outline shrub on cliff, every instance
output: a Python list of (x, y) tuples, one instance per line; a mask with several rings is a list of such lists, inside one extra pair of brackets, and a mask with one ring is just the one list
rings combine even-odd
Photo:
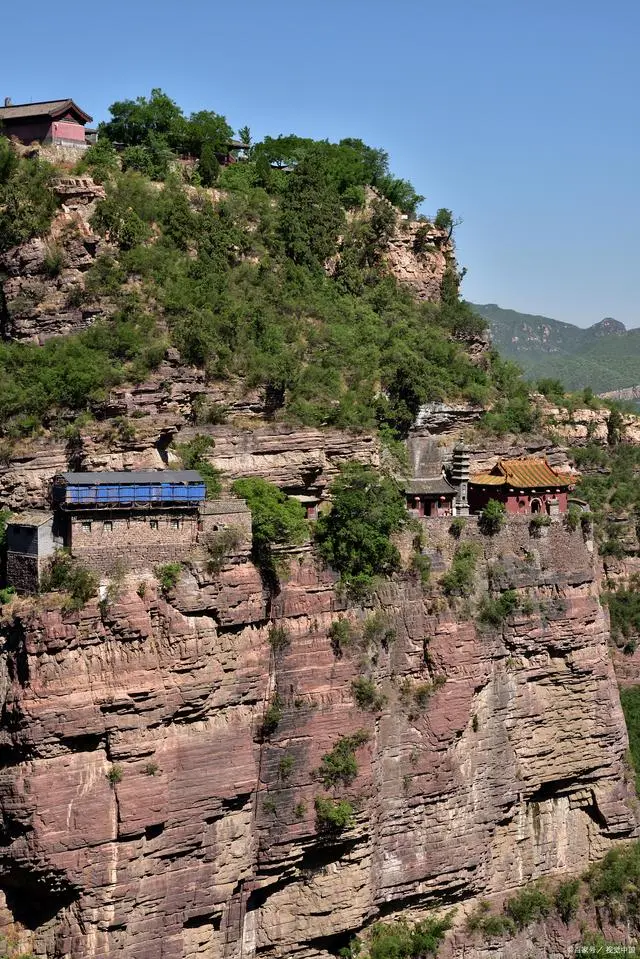
[(375, 712), (379, 712), (383, 708), (387, 701), (387, 696), (379, 692), (373, 680), (365, 677), (358, 677), (352, 681), (351, 687), (355, 702), (360, 709)]
[(254, 561), (268, 581), (274, 586), (277, 579), (274, 557), (271, 549), (275, 546), (286, 546), (299, 544), (306, 538), (308, 529), (304, 509), (298, 501), (289, 497), (276, 486), (261, 478), (248, 478), (235, 481), (230, 489), (234, 494), (244, 499), (251, 510), (252, 518), (253, 552)]
[(48, 230), (57, 207), (57, 199), (51, 188), (54, 170), (50, 165), (36, 158), (26, 159), (18, 159), (7, 139), (0, 136), (0, 252), (26, 241), (35, 236), (42, 235)]
[(620, 699), (625, 719), (628, 735), (631, 760), (635, 774), (635, 781), (636, 793), (640, 797), (640, 686), (635, 685), (620, 689)]
[(627, 847), (610, 850), (602, 861), (594, 865), (588, 873), (587, 880), (592, 896), (597, 905), (604, 906), (612, 920), (628, 920), (637, 921), (640, 916), (640, 842), (635, 842)]
[(154, 571), (162, 592), (165, 596), (174, 589), (180, 578), (182, 571), (182, 565), (178, 561), (157, 566)]
[(535, 921), (545, 917), (551, 912), (552, 900), (549, 894), (539, 885), (533, 885), (524, 888), (506, 901), (505, 912), (516, 924), (519, 928), (523, 928)]
[(0, 935), (0, 959), (36, 959), (35, 955), (31, 952), (27, 953), (20, 951), (14, 940), (3, 935)]
[(316, 827), (318, 832), (329, 837), (334, 837), (353, 825), (354, 808), (347, 800), (334, 801), (329, 797), (317, 796), (314, 801), (316, 816)]
[(90, 173), (95, 182), (101, 183), (118, 172), (120, 168), (120, 164), (117, 151), (109, 140), (101, 137), (97, 142), (89, 146), (76, 166), (74, 172), (78, 174)]
[(261, 725), (260, 731), (262, 738), (267, 738), (275, 732), (282, 718), (283, 708), (283, 704), (282, 699), (276, 691), (271, 699), (269, 705), (265, 711)]
[(616, 642), (625, 646), (625, 651), (630, 652), (634, 651), (640, 635), (640, 577), (636, 574), (630, 577), (627, 587), (619, 586), (615, 589), (605, 592), (602, 597), (609, 609), (610, 615), (612, 636)]
[(559, 884), (556, 888), (554, 894), (554, 904), (557, 911), (560, 916), (565, 923), (569, 923), (577, 912), (580, 902), (580, 893), (581, 883), (579, 879), (571, 879)]
[(479, 518), (478, 524), (482, 533), (486, 535), (495, 535), (503, 528), (505, 521), (505, 508), (502, 503), (494, 499), (490, 499), (482, 511)]
[(472, 591), (477, 560), (479, 553), (479, 545), (468, 542), (462, 544), (456, 548), (450, 569), (441, 579), (441, 586), (445, 594), (450, 597), (458, 597), (470, 594)]
[(436, 956), (445, 934), (452, 926), (453, 914), (450, 913), (441, 918), (428, 918), (411, 925), (405, 919), (386, 923), (381, 922), (375, 923), (371, 928), (369, 951), (370, 959), (422, 959), (429, 956)]
[(207, 453), (215, 446), (213, 438), (202, 435), (196, 435), (189, 443), (179, 444), (176, 449), (182, 461), (183, 467), (188, 470), (197, 470), (204, 480), (208, 499), (214, 499), (220, 496), (221, 492), (220, 472), (206, 459)]
[[(106, 390), (125, 379), (138, 379), (160, 362), (164, 353), (164, 345), (158, 337), (154, 320), (148, 315), (127, 311), (116, 315), (108, 322), (97, 323), (90, 329), (76, 336), (58, 337), (49, 340), (43, 345), (0, 342), (0, 432), (15, 429), (15, 436), (31, 431), (37, 422), (50, 419), (54, 410), (86, 410), (105, 399)], [(30, 418), (25, 424), (27, 414)]]
[(540, 513), (533, 516), (529, 524), (529, 533), (534, 538), (539, 538), (543, 529), (550, 527), (551, 523), (551, 517), (545, 513)]
[(69, 608), (76, 610), (81, 608), (96, 594), (98, 586), (98, 578), (83, 566), (66, 551), (58, 551), (50, 561), (48, 569), (42, 577), (41, 592), (60, 590), (69, 593), (69, 600), (65, 605)]
[(517, 593), (513, 590), (507, 590), (496, 598), (492, 598), (486, 595), (481, 601), (478, 618), (480, 623), (497, 628), (503, 624), (519, 607), (520, 603)]
[(358, 463), (350, 463), (342, 467), (340, 474), (331, 486), (332, 510), (318, 519), (315, 534), (319, 553), (328, 564), (339, 573), (346, 586), (357, 589), (367, 588), (375, 575), (389, 575), (400, 567), (400, 554), (390, 540), (392, 534), (403, 527), (407, 519), (403, 496), (398, 485), (394, 480)]
[(349, 785), (357, 778), (358, 768), (355, 753), (358, 748), (368, 741), (369, 735), (366, 730), (359, 730), (350, 736), (342, 736), (330, 752), (322, 756), (319, 774), (326, 788), (342, 783), (344, 785)]

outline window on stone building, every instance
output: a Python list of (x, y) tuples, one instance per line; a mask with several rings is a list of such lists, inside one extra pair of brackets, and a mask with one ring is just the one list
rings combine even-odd
[(158, 529), (158, 520), (152, 519), (150, 521), (150, 528), (155, 530)]
[(181, 529), (183, 522), (182, 518), (174, 517), (170, 521), (170, 527), (173, 529)]
[(103, 532), (111, 532), (113, 529), (113, 525), (112, 521), (104, 521), (103, 524)]
[(92, 524), (91, 521), (87, 520), (81, 522), (81, 527), (83, 532), (91, 533)]

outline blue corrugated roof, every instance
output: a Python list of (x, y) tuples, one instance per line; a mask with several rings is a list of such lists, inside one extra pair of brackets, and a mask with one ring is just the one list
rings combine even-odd
[(203, 483), (201, 475), (195, 470), (158, 470), (154, 471), (74, 472), (60, 474), (55, 478), (69, 485), (86, 485), (90, 486), (127, 484), (128, 485), (168, 483), (178, 484)]

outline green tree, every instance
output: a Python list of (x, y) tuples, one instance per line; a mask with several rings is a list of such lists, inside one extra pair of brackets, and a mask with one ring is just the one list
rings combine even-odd
[(36, 158), (23, 159), (16, 162), (12, 157), (13, 151), (4, 139), (0, 137), (0, 252), (24, 242), (34, 236), (41, 235), (48, 230), (57, 207), (57, 200), (51, 188), (54, 172), (50, 165)]
[(447, 230), (450, 237), (453, 230), (454, 222), (452, 211), (446, 208), (442, 208), (437, 211), (434, 221), (434, 224), (438, 229)]
[(624, 420), (619, 410), (614, 408), (611, 411), (607, 420), (607, 439), (609, 446), (615, 446), (620, 443), (624, 433)]
[(134, 170), (144, 174), (153, 180), (164, 180), (168, 175), (171, 162), (174, 156), (165, 139), (160, 134), (150, 133), (143, 143), (129, 146), (122, 152), (122, 170)]
[(494, 535), (500, 531), (504, 525), (505, 521), (505, 508), (502, 503), (494, 499), (490, 499), (482, 511), (478, 523), (480, 530), (486, 535)]
[(149, 98), (141, 97), (114, 102), (109, 108), (111, 119), (99, 125), (99, 134), (114, 143), (131, 146), (144, 144), (152, 133), (162, 137), (169, 145), (181, 129), (184, 116), (179, 106), (159, 88), (153, 88)]
[(344, 215), (337, 194), (328, 181), (322, 161), (319, 157), (312, 155), (305, 158), (291, 175), (282, 203), (280, 229), (286, 253), (294, 262), (312, 268), (319, 268), (337, 249), (337, 239), (344, 225)]
[(100, 183), (112, 176), (120, 169), (118, 154), (110, 140), (106, 138), (101, 138), (84, 152), (81, 159), (76, 166), (76, 172), (80, 174), (90, 171), (92, 176), (96, 182)]
[(268, 163), (281, 168), (295, 166), (302, 161), (315, 144), (313, 140), (292, 135), (281, 135), (276, 138), (268, 136), (261, 142), (255, 145), (252, 154), (257, 160), (260, 156), (264, 156)]
[(19, 159), (18, 155), (7, 138), (0, 136), (0, 185), (6, 184), (17, 170), (19, 166)]
[(344, 582), (357, 587), (366, 587), (375, 575), (388, 575), (399, 568), (400, 558), (398, 550), (390, 541), (390, 536), (406, 523), (406, 511), (403, 496), (397, 483), (389, 477), (381, 475), (371, 468), (354, 462), (342, 466), (339, 477), (331, 484), (332, 507), (330, 512), (320, 517), (316, 527), (316, 539), (320, 554), (331, 567), (339, 572)]
[(233, 138), (233, 131), (225, 117), (209, 110), (202, 110), (191, 114), (188, 120), (175, 128), (181, 130), (172, 140), (174, 148), (182, 152), (201, 158), (205, 145), (209, 146), (214, 153), (226, 155), (229, 141)]
[(220, 471), (213, 466), (207, 458), (207, 454), (212, 450), (215, 444), (212, 438), (202, 435), (197, 435), (190, 442), (178, 445), (177, 450), (185, 469), (198, 471), (205, 482), (208, 499), (214, 499), (220, 496), (221, 492)]
[(202, 185), (206, 187), (212, 186), (217, 182), (220, 172), (220, 164), (217, 158), (213, 144), (208, 142), (203, 145), (198, 164), (198, 170)]
[(246, 501), (251, 511), (252, 519), (253, 550), (256, 562), (264, 572), (273, 576), (274, 572), (272, 550), (273, 546), (295, 545), (303, 541), (307, 534), (307, 524), (303, 508), (298, 501), (290, 498), (276, 486), (261, 478), (248, 478), (235, 481), (231, 488), (232, 492)]

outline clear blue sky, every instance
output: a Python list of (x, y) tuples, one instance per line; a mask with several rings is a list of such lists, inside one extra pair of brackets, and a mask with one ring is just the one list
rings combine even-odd
[(186, 111), (208, 107), (226, 115), (234, 129), (248, 123), (254, 138), (288, 132), (333, 140), (352, 135), (389, 151), (394, 173), (409, 178), (426, 198), (425, 213), (446, 205), (464, 220), (457, 233), (460, 263), (469, 269), (462, 289), (467, 298), (588, 325), (609, 314), (630, 325), (639, 325), (640, 201), (639, 174), (640, 3), (626, 0), (416, 0), (111, 0), (107, 3), (33, 1), (8, 4), (3, 12), (0, 94), (17, 102), (71, 96), (97, 120), (106, 118), (110, 102), (164, 88)]

